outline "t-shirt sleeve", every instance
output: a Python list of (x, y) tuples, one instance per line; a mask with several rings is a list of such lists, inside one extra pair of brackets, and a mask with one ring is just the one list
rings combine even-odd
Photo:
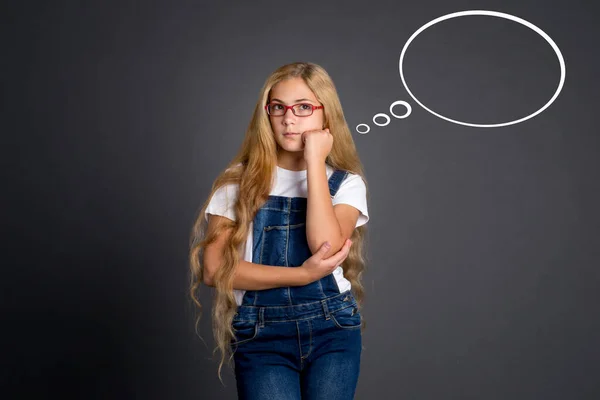
[(238, 191), (238, 185), (234, 184), (229, 184), (221, 187), (215, 191), (209, 203), (205, 212), (205, 218), (208, 222), (208, 214), (223, 216), (235, 221), (236, 219), (234, 210), (234, 206), (237, 199)]
[(356, 227), (366, 224), (369, 219), (368, 213), (366, 193), (366, 187), (361, 176), (356, 174), (349, 174), (340, 186), (332, 201), (334, 207), (336, 204), (347, 204), (352, 206), (359, 210), (360, 213), (357, 222)]

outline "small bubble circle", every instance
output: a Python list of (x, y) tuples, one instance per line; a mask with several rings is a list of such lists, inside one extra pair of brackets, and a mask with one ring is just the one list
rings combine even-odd
[[(390, 105), (390, 114), (396, 118), (402, 119), (407, 117), (411, 114), (412, 110), (410, 104), (405, 101), (396, 101)], [(403, 105), (406, 109), (406, 113), (402, 115), (398, 115), (393, 112), (393, 108), (397, 105)]]
[[(361, 134), (367, 134), (370, 130), (370, 129), (369, 125), (362, 123), (356, 126), (356, 128), (357, 132)], [(366, 127), (366, 131), (362, 132), (358, 128), (362, 126)]]
[[(391, 121), (389, 116), (383, 113), (377, 113), (373, 118), (373, 123), (379, 126), (387, 126), (390, 122)], [(379, 118), (385, 118), (386, 120), (386, 122), (382, 124), (377, 122), (376, 119)]]

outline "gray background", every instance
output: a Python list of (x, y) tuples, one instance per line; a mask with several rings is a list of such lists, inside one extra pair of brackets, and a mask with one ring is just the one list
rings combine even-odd
[[(237, 4), (210, 2), (24, 2), (2, 5), (2, 147), (6, 190), (3, 196), (4, 271), (0, 284), (3, 333), (0, 384), (11, 397), (106, 399), (235, 399), (235, 380), (227, 371), (224, 388), (217, 379), (210, 323), (211, 289), (204, 290), (205, 315), (199, 327), (204, 344), (193, 331), (193, 310), (187, 298), (187, 249), (190, 227), (215, 178), (239, 148), (260, 88), (268, 74), (283, 63), (304, 60), (322, 64), (334, 79), (365, 170), (370, 189), (366, 318), (365, 347), (356, 399), (594, 399), (600, 397), (600, 287), (599, 140), (595, 125), (598, 113), (598, 7), (583, 1), (423, 1), (413, 2), (250, 2)], [(405, 41), (422, 25), (446, 13), (475, 9), (500, 11), (526, 19), (544, 30), (561, 48), (567, 64), (567, 81), (558, 99), (538, 117), (510, 127), (482, 129), (456, 125), (429, 114), (411, 99), (399, 79), (398, 60)], [(416, 39), (407, 52), (406, 71), (410, 88), (426, 105), (450, 117), (476, 123), (500, 123), (530, 114), (546, 103), (558, 85), (559, 64), (549, 45), (534, 32), (513, 22), (489, 17), (466, 17), (435, 25)], [(372, 123), (373, 114), (387, 111), (394, 100), (407, 100), (414, 108), (410, 117), (379, 128)], [(360, 136), (354, 128), (368, 122), (372, 131)]]

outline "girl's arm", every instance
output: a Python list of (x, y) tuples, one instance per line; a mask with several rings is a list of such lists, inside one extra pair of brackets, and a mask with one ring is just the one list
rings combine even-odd
[[(263, 290), (271, 288), (306, 285), (330, 274), (347, 256), (350, 249), (351, 242), (349, 242), (331, 257), (325, 257), (328, 247), (324, 245), (299, 267), (291, 268), (258, 264), (240, 260), (236, 266), (233, 281), (233, 288), (244, 290)], [(231, 229), (222, 232), (215, 241), (205, 248), (203, 258), (203, 280), (206, 286), (215, 286), (214, 278), (223, 258), (223, 249), (231, 233)], [(223, 217), (215, 215), (209, 215), (208, 232), (212, 232)]]
[[(262, 265), (240, 260), (236, 267), (236, 271), (233, 282), (233, 289), (248, 290), (262, 290), (280, 287), (297, 286), (301, 286), (307, 284), (306, 277), (301, 268), (288, 268)], [(208, 286), (214, 287), (215, 283), (213, 278), (214, 272), (210, 273), (205, 272), (204, 279), (204, 284)], [(209, 271), (208, 264), (205, 263), (205, 271)]]
[[(235, 272), (233, 284), (233, 289), (250, 290), (261, 290), (279, 287), (296, 286), (300, 286), (308, 284), (308, 277), (305, 269), (301, 268), (284, 268), (253, 263), (241, 260), (235, 268)], [(204, 250), (203, 261), (203, 276), (204, 284), (208, 286), (215, 286), (214, 277), (215, 273), (220, 266), (223, 255), (224, 247), (231, 233), (231, 229), (223, 231), (218, 237), (216, 241), (207, 246)], [(218, 224), (220, 219), (225, 219), (226, 217), (209, 214), (207, 234), (213, 231)]]
[(326, 166), (325, 161), (317, 160), (307, 160), (307, 178), (308, 192), (307, 207), (306, 228), (307, 240), (312, 253), (314, 254), (324, 242), (328, 241), (332, 246), (325, 255), (326, 257), (339, 251), (342, 247), (346, 239), (350, 238), (355, 227), (359, 216), (359, 211), (355, 208), (346, 204), (339, 204), (334, 207), (331, 200), (326, 172)]

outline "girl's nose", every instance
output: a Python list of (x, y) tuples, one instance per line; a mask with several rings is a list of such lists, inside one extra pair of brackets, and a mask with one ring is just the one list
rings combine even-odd
[(283, 122), (286, 123), (290, 121), (295, 121), (296, 117), (292, 110), (293, 109), (287, 109), (284, 114), (283, 117)]

